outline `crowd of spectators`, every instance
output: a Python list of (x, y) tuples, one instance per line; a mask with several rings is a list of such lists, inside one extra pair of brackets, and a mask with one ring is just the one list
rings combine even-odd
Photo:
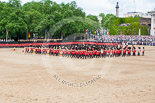
[(96, 36), (94, 40), (96, 41), (103, 42), (107, 42), (122, 43), (127, 43), (129, 45), (142, 45), (155, 46), (155, 36), (131, 36), (119, 35), (115, 36), (105, 35), (103, 36)]
[[(155, 36), (135, 36), (131, 35), (133, 36), (129, 35), (131, 36), (121, 35), (102, 35), (104, 36), (90, 35), (92, 36), (85, 38), (87, 37), (79, 37), (79, 39), (75, 39), (75, 37), (73, 38), (67, 38), (66, 40), (66, 38), (63, 40), (59, 39), (61, 40), (54, 40), (56, 39), (52, 40), (54, 39), (48, 40), (43, 39), (41, 40), (36, 40), (34, 41), (33, 39), (29, 41), (30, 40), (20, 41), (16, 42), (16, 43), (34, 43), (32, 42), (38, 43), (53, 42), (65, 42), (70, 41), (68, 42), (81, 41), (89, 41), (96, 42), (111, 43), (119, 43), (131, 45), (142, 45), (155, 46)], [(0, 43), (15, 43), (15, 42), (14, 40), (7, 40), (7, 42), (4, 40), (0, 39)]]

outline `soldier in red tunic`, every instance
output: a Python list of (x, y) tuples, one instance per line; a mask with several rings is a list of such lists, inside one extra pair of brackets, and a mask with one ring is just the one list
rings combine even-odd
[(143, 46), (142, 55), (143, 56), (144, 56), (145, 48)]
[(133, 52), (133, 56), (136, 56), (136, 48), (134, 46)]
[(126, 56), (131, 56), (131, 50), (132, 49), (128, 48), (128, 55)]

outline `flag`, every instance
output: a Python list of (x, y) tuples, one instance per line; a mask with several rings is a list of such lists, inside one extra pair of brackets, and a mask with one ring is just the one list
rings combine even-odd
[(108, 28), (107, 35), (110, 35), (109, 29)]
[(86, 36), (88, 33), (88, 28), (86, 31)]
[(8, 30), (6, 30), (6, 41), (7, 43), (8, 34)]
[(8, 37), (8, 30), (6, 30), (6, 34)]
[(95, 33), (96, 35), (96, 31), (95, 29)]
[(91, 34), (91, 30), (89, 30), (89, 34)]
[(99, 30), (97, 28), (97, 36), (99, 34)]
[(30, 38), (30, 32), (28, 32), (28, 38)]
[(104, 30), (104, 34), (107, 35), (107, 30)]

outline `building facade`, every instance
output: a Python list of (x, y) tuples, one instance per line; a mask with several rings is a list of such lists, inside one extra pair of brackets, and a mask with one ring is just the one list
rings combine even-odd
[(129, 12), (125, 14), (124, 13), (124, 17), (133, 17), (138, 16), (144, 18), (151, 18), (151, 14), (149, 13), (136, 12)]
[(155, 12), (151, 14), (151, 35), (154, 36), (155, 36)]
[(140, 25), (143, 26), (147, 26), (148, 28), (148, 34), (150, 34), (151, 28), (151, 18), (140, 18)]

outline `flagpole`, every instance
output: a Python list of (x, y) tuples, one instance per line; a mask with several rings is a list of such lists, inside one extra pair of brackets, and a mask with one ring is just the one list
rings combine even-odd
[(45, 41), (46, 39), (46, 29), (45, 31)]
[(8, 34), (6, 29), (6, 43), (7, 41), (7, 34)]
[(26, 36), (26, 40), (28, 40), (28, 30), (27, 28)]
[(61, 38), (63, 41), (63, 31), (61, 34)]
[(139, 29), (139, 36), (141, 36), (141, 29)]

